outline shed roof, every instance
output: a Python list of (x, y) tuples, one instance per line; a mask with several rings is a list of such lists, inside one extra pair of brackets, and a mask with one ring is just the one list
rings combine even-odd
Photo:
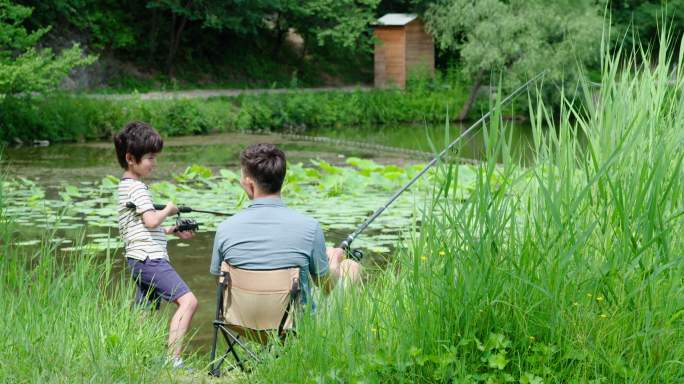
[(375, 25), (382, 26), (402, 26), (406, 25), (411, 22), (417, 18), (417, 14), (391, 13), (388, 13), (380, 18), (376, 21)]

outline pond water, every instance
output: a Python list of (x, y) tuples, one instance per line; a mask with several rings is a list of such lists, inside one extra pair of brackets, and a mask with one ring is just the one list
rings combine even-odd
[[(373, 148), (374, 144), (427, 152), (442, 148), (448, 138), (454, 139), (463, 128), (455, 125), (447, 132), (441, 127), (407, 127), (359, 128), (314, 130), (306, 133), (335, 139), (321, 142), (279, 135), (225, 134), (167, 139), (155, 173), (147, 180), (160, 204), (171, 199), (195, 208), (234, 212), (244, 206), (245, 200), (235, 177), (239, 174), (238, 155), (245, 145), (260, 142), (273, 142), (287, 153), (289, 166), (284, 195), (289, 206), (316, 217), (323, 225), (329, 245), (336, 244), (345, 237), (428, 160), (413, 152)], [(81, 250), (102, 254), (106, 250), (114, 251), (115, 270), (122, 271), (124, 265), (119, 243), (113, 192), (121, 174), (111, 142), (97, 143), (62, 144), (41, 148), (6, 148), (1, 163), (9, 177), (5, 187), (8, 214), (14, 218), (21, 229), (16, 238), (17, 243), (32, 247), (40, 238), (57, 243), (60, 254)], [(207, 351), (211, 335), (211, 321), (214, 315), (215, 283), (208, 271), (215, 227), (223, 218), (207, 215), (189, 215), (202, 223), (201, 229), (191, 241), (181, 241), (174, 237), (169, 238), (169, 254), (173, 264), (200, 300), (200, 309), (193, 323), (195, 335), (191, 346), (196, 350)], [(402, 196), (354, 245), (366, 251), (366, 266), (381, 264), (405, 232), (412, 230), (430, 186), (425, 183)], [(478, 159), (482, 151), (481, 137), (476, 133), (458, 155)], [(519, 151), (524, 152), (530, 142), (527, 129), (516, 129), (514, 140)], [(338, 140), (350, 139), (368, 144), (362, 147), (344, 144)]]

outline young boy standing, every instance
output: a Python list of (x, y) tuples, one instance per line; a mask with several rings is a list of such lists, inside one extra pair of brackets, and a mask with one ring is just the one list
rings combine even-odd
[[(114, 140), (118, 161), (124, 170), (123, 176), (118, 187), (118, 206), (120, 234), (124, 242), (126, 260), (137, 287), (136, 302), (140, 304), (152, 304), (158, 311), (161, 299), (175, 303), (177, 308), (170, 322), (168, 342), (168, 350), (173, 367), (181, 367), (183, 363), (181, 358), (182, 340), (187, 331), (198, 304), (197, 299), (168, 261), (166, 234), (173, 233), (184, 240), (193, 237), (192, 232), (175, 232), (175, 226), (163, 228), (160, 226), (166, 218), (177, 213), (178, 209), (173, 203), (168, 202), (163, 210), (155, 210), (148, 187), (141, 180), (151, 174), (156, 164), (156, 157), (163, 149), (163, 141), (159, 134), (148, 124), (141, 122), (130, 122), (115, 136)], [(134, 204), (135, 208), (127, 208), (129, 201)]]

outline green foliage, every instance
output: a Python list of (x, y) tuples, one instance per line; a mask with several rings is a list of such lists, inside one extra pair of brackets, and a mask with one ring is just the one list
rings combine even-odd
[[(0, 375), (4, 382), (48, 382), (63, 383), (76, 381), (111, 382), (174, 381), (173, 373), (163, 366), (166, 334), (166, 319), (162, 316), (147, 316), (131, 307), (132, 285), (128, 277), (115, 278), (112, 260), (108, 257), (102, 259), (88, 253), (76, 252), (67, 259), (58, 257), (53, 229), (49, 229), (42, 239), (21, 242), (15, 241), (19, 229), (7, 213), (6, 197), (1, 190), (6, 188), (5, 181), (0, 177), (0, 293), (5, 299), (0, 302), (0, 310), (4, 314), (0, 319)], [(66, 193), (71, 195), (75, 192), (67, 187)]]
[(69, 26), (83, 34), (89, 49), (99, 51), (106, 49), (119, 49), (132, 47), (138, 38), (136, 28), (136, 15), (140, 11), (130, 4), (125, 8), (120, 1), (112, 0), (53, 0), (45, 1), (19, 0), (14, 2), (34, 8), (33, 17), (27, 21), (31, 27), (38, 27), (42, 25), (50, 25), (54, 34), (67, 34), (71, 32), (65, 27)]
[[(294, 71), (307, 72), (310, 65), (317, 65), (313, 78), (322, 79), (319, 65), (331, 57), (356, 60), (367, 53), (371, 42), (369, 22), (374, 19), (374, 12), (380, 0), (344, 1), (317, 0), (301, 1), (263, 0), (250, 1), (232, 0), (228, 1), (206, 0), (193, 1), (161, 0), (138, 2), (118, 2), (110, 0), (54, 0), (44, 1), (20, 0), (25, 4), (36, 8), (36, 19), (29, 21), (34, 28), (44, 25), (55, 25), (53, 40), (62, 40), (63, 36), (75, 35), (91, 49), (97, 52), (112, 54), (119, 60), (134, 63), (138, 68), (135, 75), (163, 72), (172, 80), (179, 76), (187, 79), (188, 75), (180, 71), (189, 72), (193, 83), (202, 83), (209, 76), (225, 81), (240, 72), (253, 72), (255, 67), (245, 63), (255, 56), (256, 67), (271, 66), (289, 77)], [(303, 47), (292, 48), (286, 41), (287, 34), (293, 28), (304, 40)], [(274, 77), (269, 71), (260, 71), (257, 75), (250, 76), (248, 81), (259, 81), (265, 77)]]
[(60, 94), (29, 99), (7, 99), (2, 108), (3, 115), (0, 121), (0, 140), (8, 141), (15, 137), (23, 139), (46, 139), (54, 141), (67, 141), (101, 139), (108, 139), (127, 122), (134, 119), (148, 121), (163, 134), (171, 136), (236, 131), (292, 131), (299, 132), (322, 126), (343, 126), (423, 122), (443, 123), (446, 110), (455, 110), (463, 101), (464, 97), (459, 90), (448, 87), (439, 89), (423, 86), (406, 92), (396, 91), (374, 91), (309, 93), (295, 91), (285, 94), (246, 95), (228, 98), (214, 98), (207, 100), (178, 99), (145, 101), (137, 99), (125, 100), (110, 100)]
[(219, 30), (226, 29), (245, 34), (253, 34), (263, 27), (264, 17), (278, 1), (274, 0), (243, 1), (237, 0), (206, 0), (192, 1), (170, 0), (147, 1), (147, 7), (151, 9), (159, 8), (168, 10), (177, 17), (199, 22), (202, 27)]
[(614, 37), (618, 42), (618, 47), (623, 40), (626, 46), (639, 46), (637, 45), (656, 47), (658, 46), (661, 31), (659, 29), (666, 25), (671, 29), (673, 42), (672, 47), (678, 48), (684, 28), (684, 0), (670, 0), (666, 1), (658, 0), (620, 0), (609, 2), (611, 15), (616, 31)]
[(211, 121), (211, 116), (204, 114), (198, 102), (188, 101), (179, 101), (168, 106), (168, 108), (162, 116), (164, 117), (163, 122), (158, 126), (167, 134), (173, 136), (183, 134), (198, 134), (207, 133), (212, 130), (212, 127), (218, 125), (216, 121)]
[(49, 27), (39, 29), (29, 32), (21, 24), (33, 14), (31, 8), (13, 4), (10, 0), (0, 0), (0, 94), (9, 95), (24, 92), (40, 92), (48, 90), (56, 86), (68, 73), (73, 67), (91, 64), (96, 58), (92, 56), (84, 57), (77, 43), (70, 48), (62, 50), (59, 55), (55, 55), (51, 49), (38, 49), (37, 45), (40, 39), (49, 31)]
[(182, 17), (192, 21), (197, 21), (204, 28), (220, 30), (229, 30), (239, 34), (247, 34), (255, 36), (260, 33), (272, 32), (282, 39), (282, 34), (293, 28), (308, 40), (321, 46), (333, 47), (337, 45), (352, 51), (358, 47), (358, 43), (363, 33), (368, 31), (370, 22), (374, 20), (374, 11), (380, 0), (343, 1), (321, 0), (296, 1), (264, 0), (246, 2), (242, 1), (216, 1), (208, 0), (188, 2), (177, 0), (148, 1), (148, 8), (159, 8), (168, 10), (178, 17)]
[(501, 74), (505, 85), (514, 86), (543, 70), (547, 70), (546, 79), (556, 81), (573, 78), (578, 66), (597, 63), (603, 23), (600, 4), (592, 0), (574, 1), (563, 0), (545, 1), (516, 0), (512, 1), (488, 0), (481, 1), (463, 0), (442, 0), (431, 5), (425, 13), (426, 22), (441, 49), (458, 52), (465, 72), (473, 79), (492, 74), (495, 84)]
[[(443, 176), (425, 209), (419, 233), (403, 243), (386, 269), (372, 274), (365, 286), (348, 286), (322, 303), (315, 316), (306, 316), (298, 323), (297, 336), (276, 351), (278, 357), (258, 366), (250, 381), (319, 383), (324, 382), (555, 383), (674, 382), (683, 380), (684, 332), (681, 319), (684, 302), (684, 259), (679, 251), (684, 245), (682, 210), (684, 137), (682, 113), (684, 74), (681, 61), (671, 62), (664, 47), (656, 56), (606, 58), (600, 90), (587, 87), (585, 97), (595, 99), (586, 114), (569, 107), (556, 119), (550, 117), (549, 109), (535, 98), (532, 109), (535, 160), (525, 168), (509, 155), (510, 143), (499, 109), (486, 129), (487, 158), (475, 168), (474, 189), (463, 200), (455, 172), (444, 166), (436, 172)], [(655, 67), (640, 65), (656, 61)]]
[[(354, 83), (371, 81), (372, 69), (370, 22), (386, 12), (414, 12), (425, 16), (442, 51), (438, 58), (438, 66), (462, 66), (471, 81), (483, 69), (482, 80), (496, 82), (500, 71), (506, 71), (511, 85), (542, 67), (550, 67), (549, 80), (572, 80), (578, 63), (590, 67), (598, 60), (597, 45), (601, 31), (601, 11), (609, 9), (614, 39), (629, 42), (656, 42), (658, 25), (667, 20), (674, 32), (675, 42), (679, 41), (683, 4), (681, 0), (568, 1), (428, 0), (317, 0), (197, 1), (163, 0), (128, 2), (109, 0), (18, 0), (14, 2), (34, 9), (33, 15), (22, 22), (40, 35), (49, 34), (44, 45), (60, 47), (66, 38), (81, 42), (87, 49), (127, 64), (109, 67), (109, 63), (103, 63), (108, 73), (105, 88), (131, 90), (183, 87), (241, 87), (287, 86), (293, 84)], [(286, 39), (291, 29), (303, 38), (303, 44), (291, 44)], [(165, 72), (172, 63), (176, 69), (173, 73)], [(21, 11), (10, 11), (8, 15), (27, 12), (28, 7)]]
[(284, 32), (292, 27), (301, 34), (309, 46), (325, 47), (340, 52), (354, 52), (360, 50), (368, 50), (371, 42), (369, 38), (370, 25), (375, 19), (375, 10), (381, 0), (324, 0), (292, 1), (281, 1), (275, 21), (275, 27)]

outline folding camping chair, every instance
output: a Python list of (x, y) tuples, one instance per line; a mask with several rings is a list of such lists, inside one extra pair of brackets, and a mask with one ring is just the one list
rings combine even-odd
[[(238, 347), (242, 348), (248, 357), (258, 362), (260, 358), (246, 345), (245, 340), (255, 341), (262, 345), (266, 345), (274, 331), (279, 338), (284, 339), (288, 333), (294, 331), (294, 316), (299, 302), (300, 286), (298, 267), (270, 270), (249, 270), (236, 268), (223, 261), (217, 289), (217, 299), (216, 318), (213, 322), (214, 330), (211, 356), (210, 375), (220, 377), (221, 366), (230, 353), (242, 371), (245, 367), (236, 349)], [(227, 348), (221, 357), (216, 361), (216, 354), (219, 331), (227, 343)]]

